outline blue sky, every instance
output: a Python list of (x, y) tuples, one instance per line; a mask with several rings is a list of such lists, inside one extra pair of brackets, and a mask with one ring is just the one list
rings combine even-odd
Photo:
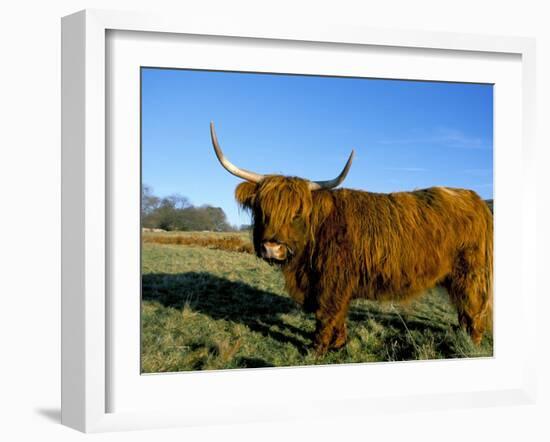
[(238, 166), (261, 173), (278, 173), (320, 180), (333, 179), (340, 171), (353, 147), (357, 153), (347, 178), (341, 186), (377, 192), (389, 192), (422, 188), (438, 185), (473, 189), (485, 198), (493, 198), (493, 89), (491, 85), (327, 77), (238, 73), (142, 68), (142, 181), (153, 188), (155, 194), (161, 196), (178, 193), (189, 198), (194, 205), (208, 204), (224, 208), (230, 223), (238, 225), (251, 222), (248, 213), (239, 210), (234, 199), (234, 188), (241, 181), (221, 168), (210, 145), (209, 122), (215, 121), (219, 142), (227, 157)]

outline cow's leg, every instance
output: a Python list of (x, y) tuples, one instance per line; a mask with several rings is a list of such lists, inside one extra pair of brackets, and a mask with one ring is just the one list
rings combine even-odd
[(449, 278), (445, 285), (449, 293), (451, 299), (457, 310), (458, 316), (458, 321), (461, 327), (469, 333), (473, 341), (476, 345), (480, 344), (484, 332), (492, 314), (491, 309), (491, 289), (490, 282), (486, 280), (486, 274), (482, 263), (474, 261), (472, 254), (467, 254), (462, 257), (459, 265)]
[(333, 337), (329, 348), (337, 349), (341, 348), (346, 344), (347, 336), (346, 318), (344, 318), (341, 325), (337, 325), (334, 330)]
[(467, 331), (476, 345), (480, 344), (485, 328), (485, 311), (482, 299), (484, 297), (479, 289), (475, 287), (465, 287), (461, 284), (452, 283), (448, 288), (450, 297), (457, 309), (459, 326)]
[(315, 312), (316, 320), (316, 329), (314, 339), (314, 343), (315, 349), (318, 355), (323, 355), (331, 348), (335, 349), (340, 348), (345, 344), (347, 336), (346, 325), (346, 319), (352, 292), (347, 289), (337, 297), (334, 296), (326, 299), (321, 298), (317, 311)]

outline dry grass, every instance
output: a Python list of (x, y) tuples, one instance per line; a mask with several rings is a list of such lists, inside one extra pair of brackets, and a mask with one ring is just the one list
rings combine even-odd
[(149, 243), (167, 245), (175, 245), (204, 247), (210, 249), (242, 253), (254, 253), (249, 232), (237, 232), (233, 233), (229, 232), (167, 232), (163, 233), (157, 232), (143, 232), (142, 237), (144, 243)]

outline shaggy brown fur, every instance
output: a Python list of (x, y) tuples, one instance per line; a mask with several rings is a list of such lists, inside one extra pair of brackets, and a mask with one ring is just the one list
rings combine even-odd
[(353, 298), (406, 301), (439, 283), (446, 288), (458, 312), (459, 322), (470, 334), (475, 343), (479, 343), (485, 330), (492, 322), (492, 279), (493, 233), (492, 214), (483, 200), (474, 191), (436, 187), (417, 191), (382, 194), (346, 189), (310, 191), (306, 180), (275, 175), (266, 177), (258, 184), (243, 182), (235, 189), (238, 203), (252, 211), (254, 222), (254, 245), (259, 257), (263, 241), (275, 241), (288, 249), (287, 258), (281, 264), (289, 294), (307, 310), (315, 313), (317, 324), (314, 340), (317, 352), (322, 355), (330, 348), (339, 348), (346, 343), (346, 318), (350, 302)]

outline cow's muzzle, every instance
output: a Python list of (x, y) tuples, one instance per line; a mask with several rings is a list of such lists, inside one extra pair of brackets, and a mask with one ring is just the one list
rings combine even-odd
[(263, 259), (270, 260), (282, 261), (287, 260), (288, 250), (285, 244), (274, 241), (262, 241), (260, 252)]

